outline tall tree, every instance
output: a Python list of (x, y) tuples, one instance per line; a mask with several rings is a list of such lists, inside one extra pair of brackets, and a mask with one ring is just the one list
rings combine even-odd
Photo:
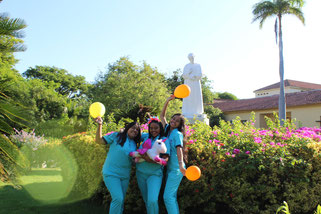
[(22, 75), (28, 79), (38, 79), (42, 81), (47, 82), (54, 81), (52, 82), (57, 83), (57, 87), (55, 89), (58, 93), (69, 98), (75, 98), (87, 93), (87, 91), (89, 86), (90, 85), (86, 82), (85, 77), (78, 75), (74, 76), (64, 69), (56, 68), (57, 67), (41, 66), (37, 66), (34, 68), (30, 68), (26, 71)]
[[(122, 57), (113, 64), (109, 64), (106, 73), (101, 73), (93, 87), (92, 92), (92, 97), (93, 101), (99, 101), (104, 104), (108, 113), (115, 113), (115, 116), (120, 117), (124, 117), (134, 110), (140, 105), (151, 107), (151, 115), (156, 115), (160, 112), (166, 98), (172, 93), (168, 91), (166, 81), (164, 75), (158, 72), (157, 69), (152, 67), (145, 62), (140, 66), (133, 63), (126, 57)], [(175, 113), (180, 111), (181, 101), (177, 98), (169, 108), (168, 114), (175, 110)]]
[(281, 125), (283, 125), (286, 118), (286, 104), (285, 100), (284, 77), (284, 70), (283, 51), (282, 28), (282, 16), (288, 14), (296, 15), (295, 16), (300, 19), (304, 25), (305, 21), (302, 10), (301, 10), (304, 4), (304, 0), (271, 0), (269, 1), (263, 1), (254, 5), (252, 13), (254, 14), (253, 22), (260, 21), (260, 28), (262, 28), (264, 22), (267, 18), (276, 16), (275, 27), (276, 41), (279, 47), (279, 66), (280, 84), (279, 107), (279, 116)]

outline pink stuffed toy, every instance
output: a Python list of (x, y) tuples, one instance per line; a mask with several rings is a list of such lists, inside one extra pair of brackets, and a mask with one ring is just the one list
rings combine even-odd
[(166, 139), (164, 140), (156, 140), (151, 148), (151, 140), (149, 139), (147, 139), (142, 146), (143, 148), (136, 151), (130, 153), (131, 158), (132, 157), (135, 157), (135, 162), (143, 162), (144, 160), (145, 159), (141, 158), (141, 155), (147, 153), (148, 156), (153, 160), (159, 164), (165, 166), (167, 163), (167, 161), (159, 156), (161, 152), (162, 153), (166, 153), (167, 151), (167, 149), (165, 143)]

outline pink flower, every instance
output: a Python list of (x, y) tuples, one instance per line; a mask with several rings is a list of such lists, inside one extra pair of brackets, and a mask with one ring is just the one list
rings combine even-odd
[(234, 149), (233, 152), (235, 154), (239, 154), (240, 152), (240, 150), (238, 149)]
[(248, 154), (252, 153), (249, 151), (244, 152), (247, 154)]
[(254, 137), (254, 142), (257, 143), (261, 143), (262, 141), (263, 140), (259, 137)]

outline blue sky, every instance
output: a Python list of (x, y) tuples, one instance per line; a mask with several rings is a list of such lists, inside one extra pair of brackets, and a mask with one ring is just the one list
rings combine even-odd
[[(20, 60), (16, 67), (21, 73), (30, 67), (39, 65), (63, 68), (74, 75), (80, 75), (85, 76), (87, 81), (93, 82), (100, 71), (105, 71), (108, 64), (114, 62), (123, 56), (127, 56), (136, 64), (141, 65), (144, 60), (153, 67), (157, 67), (159, 72), (170, 75), (172, 71), (183, 68), (188, 62), (187, 55), (192, 52), (195, 56), (195, 62), (201, 65), (203, 72), (212, 82), (213, 92), (229, 92), (241, 99), (254, 97), (253, 91), (279, 81), (278, 62), (278, 48), (275, 42), (274, 27), (274, 19), (268, 19), (261, 30), (258, 23), (252, 23), (252, 7), (259, 0), (230, 0), (224, 1), (202, 0), (89, 0), (27, 0), (4, 0), (0, 5), (0, 11), (9, 13), (12, 18), (21, 18), (25, 20), (28, 26), (25, 30), (25, 43), (28, 49), (24, 52), (15, 54), (16, 58)], [(303, 10), (306, 20), (305, 26), (294, 16), (284, 16), (283, 23), (284, 54), (285, 66), (285, 79), (289, 79), (321, 84), (321, 65), (320, 60), (321, 40), (321, 15), (319, 11), (321, 0), (307, 0)]]

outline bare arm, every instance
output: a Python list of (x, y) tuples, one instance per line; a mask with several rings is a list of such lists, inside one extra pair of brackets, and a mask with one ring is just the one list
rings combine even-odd
[(168, 105), (171, 100), (175, 99), (175, 97), (176, 96), (172, 95), (168, 98), (167, 99), (164, 105), (160, 115), (160, 119), (163, 125), (164, 128), (166, 124), (167, 124), (166, 117), (166, 112)]
[(102, 138), (102, 123), (103, 121), (101, 117), (97, 117), (95, 120), (95, 121), (98, 125), (96, 133), (96, 137), (95, 139), (97, 143), (101, 144), (105, 144)]
[(178, 146), (179, 147), (176, 147), (177, 156), (178, 158), (179, 166), (181, 173), (185, 176), (186, 169), (184, 168), (183, 155), (183, 151), (182, 147)]

